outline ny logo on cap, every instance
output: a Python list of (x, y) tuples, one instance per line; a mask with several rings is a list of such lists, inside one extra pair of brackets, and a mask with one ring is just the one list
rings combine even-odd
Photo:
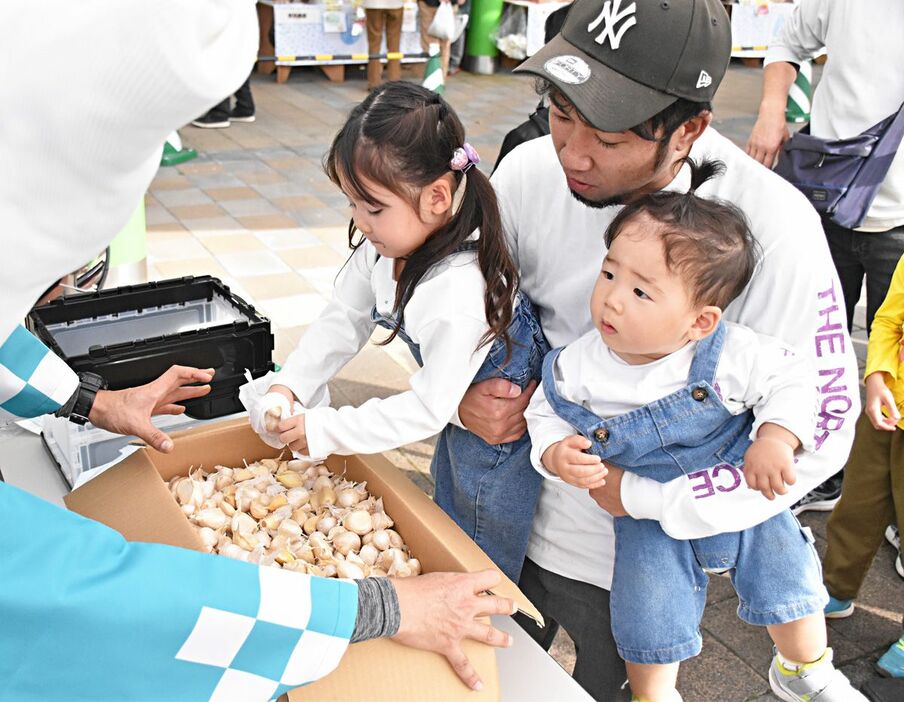
[(588, 25), (588, 32), (593, 32), (603, 22), (603, 31), (595, 39), (596, 43), (603, 45), (607, 37), (612, 50), (617, 50), (624, 33), (638, 22), (634, 16), (637, 4), (633, 2), (623, 10), (620, 10), (621, 0), (607, 0), (604, 4), (601, 12), (597, 18)]

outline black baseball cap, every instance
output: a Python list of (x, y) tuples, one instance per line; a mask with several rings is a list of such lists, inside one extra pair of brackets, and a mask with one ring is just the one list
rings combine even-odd
[(575, 0), (561, 31), (538, 52), (519, 66), (515, 71), (533, 73), (549, 81), (568, 99), (594, 128), (608, 132), (618, 132), (638, 126), (680, 98), (696, 102), (710, 102), (728, 66), (731, 48), (731, 32), (729, 18), (720, 0)]

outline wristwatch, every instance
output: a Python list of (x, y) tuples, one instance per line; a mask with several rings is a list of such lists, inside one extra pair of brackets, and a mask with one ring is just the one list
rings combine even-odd
[(96, 397), (97, 392), (107, 388), (107, 383), (102, 376), (94, 373), (87, 372), (79, 374), (79, 386), (69, 401), (57, 410), (56, 416), (65, 417), (75, 424), (83, 425), (89, 421), (88, 418)]

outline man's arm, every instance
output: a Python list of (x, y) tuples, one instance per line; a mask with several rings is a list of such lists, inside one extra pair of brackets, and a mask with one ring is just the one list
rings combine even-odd
[(793, 13), (783, 25), (779, 36), (774, 39), (770, 45), (764, 62), (763, 91), (757, 119), (746, 146), (747, 154), (771, 169), (775, 164), (783, 144), (790, 136), (784, 117), (788, 93), (796, 77), (797, 68), (802, 62), (810, 60), (824, 47), (830, 11), (830, 3), (825, 0), (809, 0), (794, 7)]
[(797, 70), (793, 64), (785, 62), (774, 62), (765, 67), (763, 75), (763, 91), (757, 119), (746, 145), (746, 153), (767, 167), (772, 168), (776, 162), (783, 145), (791, 136), (785, 120), (785, 109), (789, 90), (795, 79)]

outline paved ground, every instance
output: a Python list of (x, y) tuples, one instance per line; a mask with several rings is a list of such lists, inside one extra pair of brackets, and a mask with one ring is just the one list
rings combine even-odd
[[(185, 143), (201, 151), (201, 157), (178, 168), (161, 168), (146, 199), (149, 236), (150, 279), (205, 273), (219, 276), (271, 318), (277, 341), (276, 359), (282, 361), (327, 302), (333, 280), (346, 255), (347, 200), (324, 176), (319, 163), (329, 141), (351, 107), (366, 96), (364, 73), (351, 69), (344, 84), (329, 83), (318, 69), (296, 69), (286, 85), (257, 75), (252, 83), (259, 114), (255, 124), (234, 124), (227, 130), (203, 131), (189, 126), (180, 132)], [(736, 599), (726, 578), (712, 578), (704, 623), (704, 654), (682, 666), (680, 686), (687, 702), (772, 700), (765, 677), (772, 650), (764, 631), (741, 623), (736, 616)], [(870, 572), (854, 617), (830, 624), (830, 642), (843, 669), (858, 683), (873, 675), (872, 663), (899, 634), (904, 585), (893, 569), (891, 547), (883, 546)], [(449, 80), (446, 95), (464, 121), (470, 142), (477, 148), (489, 173), (505, 133), (524, 119), (537, 102), (529, 79), (502, 73), (485, 77), (462, 73)], [(358, 404), (369, 397), (390, 395), (407, 386), (407, 379), (414, 366), (403, 344), (395, 342), (387, 348), (370, 346), (344, 370), (332, 385), (335, 402)], [(716, 100), (715, 123), (719, 130), (742, 145), (753, 123), (760, 90), (760, 70), (733, 64)], [(433, 443), (428, 441), (390, 452), (389, 457), (427, 491), (431, 490), (428, 467)], [(566, 636), (559, 636), (552, 653), (567, 670), (573, 665), (573, 648)], [(813, 527), (821, 552), (825, 548), (825, 515), (808, 514), (803, 521)], [(866, 352), (863, 329), (856, 334), (860, 361)], [(405, 78), (418, 79), (420, 69), (406, 67)]]

